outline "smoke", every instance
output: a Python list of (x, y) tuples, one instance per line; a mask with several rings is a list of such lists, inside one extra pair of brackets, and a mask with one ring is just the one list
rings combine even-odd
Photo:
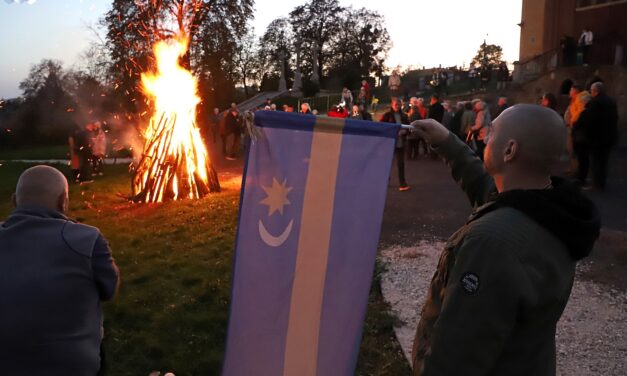
[(26, 4), (31, 5), (35, 3), (37, 1), (35, 0), (6, 0), (4, 1), (8, 4)]

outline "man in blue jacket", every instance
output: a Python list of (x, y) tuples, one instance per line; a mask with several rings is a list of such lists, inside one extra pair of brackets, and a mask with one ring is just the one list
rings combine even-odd
[(68, 186), (66, 178), (57, 170), (48, 166), (35, 166), (24, 171), (18, 181), (13, 200), (16, 208), (0, 227), (0, 366), (3, 374), (37, 376), (75, 375), (79, 376), (96, 375), (100, 367), (100, 347), (102, 339), (102, 313), (100, 302), (112, 299), (118, 287), (119, 273), (106, 240), (98, 229), (71, 221), (65, 215), (68, 208)]

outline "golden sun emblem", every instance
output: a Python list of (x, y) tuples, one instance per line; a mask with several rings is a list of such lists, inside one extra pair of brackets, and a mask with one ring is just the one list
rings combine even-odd
[(284, 206), (290, 204), (290, 202), (287, 197), (288, 193), (294, 188), (288, 187), (286, 183), (287, 182), (286, 178), (281, 184), (274, 177), (273, 179), (271, 187), (260, 186), (268, 196), (259, 202), (268, 206), (268, 216), (271, 216), (275, 212), (279, 212), (282, 216), (283, 212)]

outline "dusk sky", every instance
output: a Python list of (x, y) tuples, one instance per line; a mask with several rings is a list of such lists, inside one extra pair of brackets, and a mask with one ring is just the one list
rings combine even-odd
[[(393, 2), (377, 0), (339, 0), (342, 6), (365, 7), (385, 15), (387, 28), (394, 45), (390, 51), (387, 63), (389, 67), (413, 65), (430, 67), (468, 64), (485, 38), (489, 44), (497, 44), (503, 47), (505, 59), (510, 63), (518, 58), (520, 31), (517, 25), (520, 21), (522, 0), (480, 0), (470, 1), (448, 0), (400, 0)], [(2, 0), (0, 4), (0, 32), (3, 38), (0, 60), (0, 97), (8, 98), (20, 96), (19, 84), (27, 75), (30, 67), (45, 58), (60, 59), (67, 68), (77, 63), (81, 53), (96, 36), (86, 26), (95, 24), (110, 7), (110, 1), (102, 0)], [(287, 15), (295, 6), (303, 4), (304, 0), (282, 1), (278, 7), (276, 0), (255, 0), (255, 18), (252, 23), (257, 35), (261, 35), (272, 20), (278, 17)]]

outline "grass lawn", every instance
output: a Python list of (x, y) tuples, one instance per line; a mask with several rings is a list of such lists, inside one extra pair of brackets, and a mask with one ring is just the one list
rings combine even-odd
[(69, 159), (69, 147), (66, 145), (52, 145), (54, 146), (39, 147), (11, 148), (0, 148), (0, 160), (25, 159), (33, 159), (37, 160), (44, 159)]
[[(223, 192), (194, 201), (183, 201), (160, 204), (130, 204), (117, 195), (130, 192), (130, 179), (125, 166), (107, 166), (106, 175), (92, 184), (82, 186), (72, 185), (70, 192), (70, 216), (82, 222), (99, 227), (109, 241), (122, 276), (120, 291), (113, 301), (105, 304), (105, 346), (108, 375), (146, 375), (153, 370), (172, 371), (178, 376), (191, 375), (219, 375), (221, 368), (226, 334), (230, 293), (233, 247), (237, 221), (240, 177), (236, 174), (221, 177)], [(409, 369), (394, 338), (392, 328), (395, 319), (388, 314), (388, 307), (381, 297), (378, 280), (379, 267), (373, 285), (356, 375), (407, 375)], [(19, 175), (28, 165), (5, 162), (0, 168), (0, 218), (5, 218), (11, 211), (9, 199)]]
[[(4, 147), (0, 148), (0, 161), (21, 160), (36, 160), (69, 159), (69, 145), (50, 145), (52, 146), (40, 147), (28, 147), (10, 148)], [(121, 150), (108, 150), (107, 157), (114, 158), (114, 157), (121, 158), (129, 157), (131, 152), (127, 149), (123, 149)]]

